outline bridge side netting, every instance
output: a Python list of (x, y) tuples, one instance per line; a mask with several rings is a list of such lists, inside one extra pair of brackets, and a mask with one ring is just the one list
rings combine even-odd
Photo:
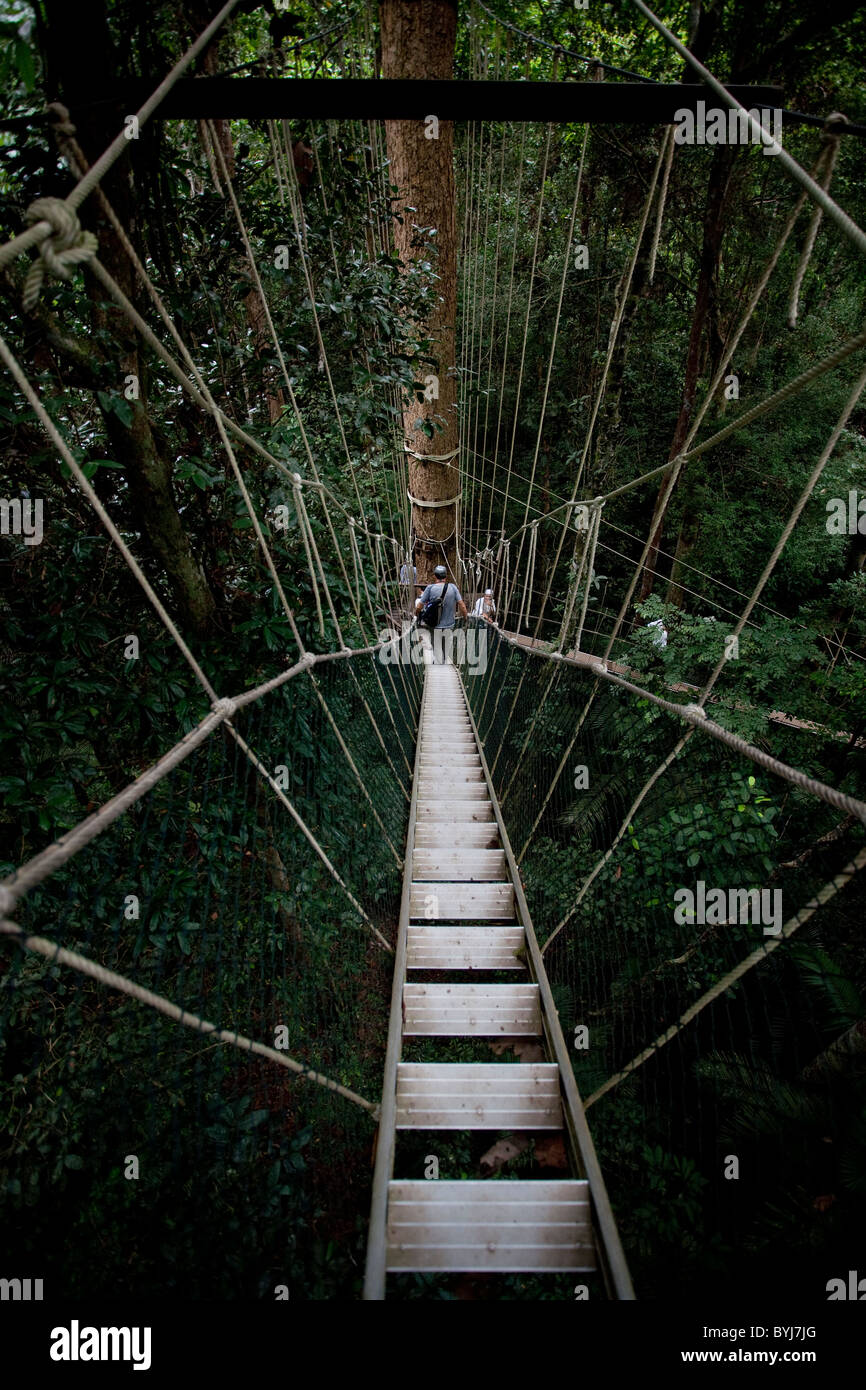
[[(863, 1072), (840, 1039), (862, 1018), (864, 987), (852, 948), (861, 930), (864, 890), (859, 878), (842, 873), (864, 850), (864, 824), (698, 730), (669, 762), (684, 731), (683, 721), (598, 679), (591, 670), (541, 658), (491, 632), (487, 672), (465, 680), (522, 878), (599, 1154), (640, 1295), (688, 1293), (691, 1270), (707, 1277), (706, 1251), (717, 1249), (720, 1288), (737, 1250), (750, 1252), (749, 1280), (823, 1292), (814, 1281), (850, 1256), (862, 1230), (862, 1197), (856, 1168), (863, 1141), (856, 1102)], [(771, 752), (825, 765), (828, 751), (814, 733), (782, 726), (772, 736)], [(841, 785), (854, 796), (864, 785), (863, 753), (854, 749)], [(707, 997), (757, 951), (758, 959), (714, 997)], [(836, 878), (837, 890), (815, 911), (814, 898)], [(797, 1240), (791, 1240), (791, 1214), (799, 1213)]]
[[(323, 1278), (352, 1289), (351, 1251), (362, 1247), (357, 1215), (365, 1203), (374, 1126), (370, 1114), (329, 1089), (177, 1024), (135, 1001), (40, 957), (13, 950), (0, 985), (2, 1056), (12, 1106), (2, 1169), (6, 1256), (18, 1269), (38, 1264), (48, 1288), (97, 1296), (121, 1292), (201, 1298), (271, 1297), (282, 1284), (293, 1294), (321, 1288)], [(408, 717), (367, 657), (326, 666), (316, 678), (376, 806), (379, 824), (361, 797), (348, 817), (346, 758), (305, 676), (236, 716), (234, 725), (315, 832), (347, 891), (342, 889), (235, 742), (221, 728), (108, 830), (35, 890), (15, 912), (19, 925), (129, 978), (201, 1017), (270, 1045), (375, 1103), (380, 1085), (391, 961), (349, 899), (350, 893), (388, 940), (395, 936), (401, 881), (398, 847), (405, 835), (412, 751)], [(384, 729), (395, 715), (403, 739), (390, 736), (390, 766), (365, 716), (364, 699)]]

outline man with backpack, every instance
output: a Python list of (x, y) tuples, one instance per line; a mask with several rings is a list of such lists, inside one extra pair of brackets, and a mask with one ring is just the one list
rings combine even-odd
[(434, 640), (433, 633), (451, 633), (455, 625), (457, 613), (465, 620), (468, 616), (467, 608), (456, 585), (447, 581), (447, 568), (443, 565), (437, 565), (434, 571), (434, 581), (427, 586), (415, 604), (419, 627), (425, 647), (425, 663), (430, 664), (426, 652), (437, 653), (431, 658), (443, 664), (450, 655), (451, 637), (440, 636)]

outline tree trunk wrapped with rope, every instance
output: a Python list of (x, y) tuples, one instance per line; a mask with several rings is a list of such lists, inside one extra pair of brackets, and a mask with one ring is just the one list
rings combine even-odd
[[(403, 418), (418, 584), (427, 584), (437, 563), (445, 563), (454, 575), (459, 481), (455, 362), (456, 270), (455, 189), (453, 165), (453, 123), (440, 120), (432, 111), (425, 121), (389, 120), (385, 122), (391, 182), (400, 192), (395, 204), (394, 237), (397, 254), (406, 265), (426, 253), (427, 236), (434, 236), (440, 300), (427, 322), (435, 365), (427, 375), (422, 398), (404, 402)], [(380, 7), (383, 78), (447, 79), (452, 77), (457, 15), (452, 0), (384, 0)]]

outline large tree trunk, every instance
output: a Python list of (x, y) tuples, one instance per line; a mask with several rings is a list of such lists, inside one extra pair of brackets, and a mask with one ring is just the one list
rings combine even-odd
[[(401, 260), (407, 264), (425, 250), (416, 228), (435, 228), (436, 268), (439, 278), (440, 303), (426, 324), (436, 365), (428, 370), (438, 378), (438, 398), (406, 401), (403, 413), (405, 443), (409, 450), (409, 490), (415, 499), (438, 501), (456, 497), (460, 490), (457, 456), (449, 463), (426, 463), (413, 455), (448, 455), (458, 447), (455, 367), (456, 267), (455, 186), (453, 163), (453, 124), (441, 121), (437, 138), (427, 138), (433, 126), (422, 121), (392, 120), (385, 123), (391, 183), (399, 189), (394, 226), (395, 247)], [(380, 16), (383, 78), (447, 79), (452, 77), (457, 14), (452, 0), (380, 0)], [(419, 583), (428, 583), (435, 565), (444, 562), (456, 579), (456, 503), (434, 509), (412, 505), (412, 520)], [(415, 423), (433, 422), (433, 438)]]

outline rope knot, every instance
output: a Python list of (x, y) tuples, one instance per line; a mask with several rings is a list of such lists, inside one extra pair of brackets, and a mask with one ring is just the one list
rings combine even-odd
[(704, 708), (697, 704), (688, 704), (683, 707), (683, 712), (688, 716), (694, 718), (705, 719), (708, 717)]
[(298, 664), (305, 667), (310, 668), (315, 665), (317, 661), (317, 657), (315, 653), (308, 651), (303, 654), (300, 658)]
[(823, 129), (823, 138), (831, 137), (838, 139), (842, 128), (850, 123), (848, 118), (843, 112), (835, 111), (829, 114), (826, 118)]
[(73, 267), (94, 257), (98, 249), (98, 240), (92, 232), (82, 230), (76, 212), (62, 199), (49, 197), (35, 200), (26, 211), (25, 219), (29, 226), (44, 221), (51, 225), (52, 233), (39, 245), (39, 257), (30, 267), (25, 279), (22, 301), (25, 312), (31, 311), (36, 306), (46, 274), (64, 280), (70, 280)]
[(45, 113), (56, 134), (72, 137), (76, 134), (77, 128), (71, 120), (69, 110), (58, 100), (47, 105), (45, 109)]
[(237, 701), (229, 697), (225, 697), (213, 702), (212, 707), (213, 712), (221, 714), (227, 719), (231, 718), (237, 710)]
[(10, 889), (4, 886), (0, 886), (0, 917), (5, 917), (14, 907), (17, 901), (16, 896)]

